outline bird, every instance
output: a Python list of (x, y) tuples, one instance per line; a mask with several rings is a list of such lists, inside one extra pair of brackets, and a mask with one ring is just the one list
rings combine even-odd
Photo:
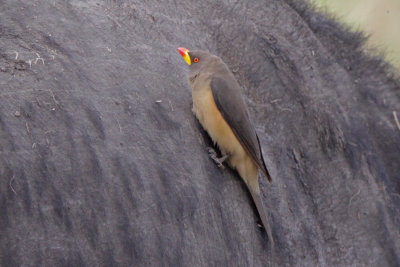
[(188, 76), (189, 82), (192, 88), (193, 112), (196, 117), (211, 138), (214, 144), (218, 146), (222, 155), (219, 159), (214, 149), (209, 148), (209, 154), (219, 167), (222, 167), (224, 162), (227, 162), (230, 167), (236, 170), (245, 183), (252, 197), (265, 230), (272, 246), (274, 242), (271, 229), (264, 208), (261, 196), (258, 178), (260, 169), (269, 182), (273, 181), (265, 163), (259, 139), (249, 115), (248, 108), (242, 96), (241, 87), (228, 67), (221, 58), (206, 51), (196, 50), (190, 51), (186, 48), (182, 47), (178, 47), (178, 51), (189, 66), (189, 72)]

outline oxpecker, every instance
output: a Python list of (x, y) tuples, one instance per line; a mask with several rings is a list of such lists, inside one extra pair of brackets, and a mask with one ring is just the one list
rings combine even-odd
[(215, 144), (217, 144), (223, 156), (219, 158), (214, 150), (209, 150), (210, 155), (216, 163), (220, 166), (226, 161), (231, 168), (236, 169), (239, 174), (246, 184), (254, 201), (263, 225), (268, 235), (271, 245), (274, 244), (271, 231), (263, 205), (259, 187), (258, 176), (260, 169), (268, 180), (272, 180), (264, 161), (258, 136), (250, 119), (247, 106), (242, 96), (241, 89), (236, 79), (225, 63), (220, 58), (205, 51), (191, 51), (179, 46), (178, 51), (189, 66), (189, 82), (192, 88), (193, 108), (193, 112), (203, 127), (207, 132)]

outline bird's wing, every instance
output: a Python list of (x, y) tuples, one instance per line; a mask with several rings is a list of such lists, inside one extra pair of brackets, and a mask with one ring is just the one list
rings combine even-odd
[(211, 79), (210, 85), (215, 103), (225, 120), (231, 128), (233, 132), (247, 152), (260, 168), (269, 181), (271, 181), (271, 177), (266, 167), (263, 157), (259, 139), (250, 120), (247, 107), (242, 97), (240, 88), (234, 77), (229, 76), (228, 78), (216, 76)]

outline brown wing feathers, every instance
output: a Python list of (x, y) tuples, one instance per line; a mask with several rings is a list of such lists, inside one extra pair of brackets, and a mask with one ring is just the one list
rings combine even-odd
[(269, 181), (271, 181), (271, 177), (266, 167), (263, 157), (261, 148), (258, 137), (250, 120), (246, 106), (241, 95), (241, 90), (235, 79), (226, 73), (226, 77), (216, 76), (211, 79), (210, 86), (213, 94), (214, 100), (223, 117), (230, 126), (235, 135), (244, 148), (254, 161), (257, 164)]

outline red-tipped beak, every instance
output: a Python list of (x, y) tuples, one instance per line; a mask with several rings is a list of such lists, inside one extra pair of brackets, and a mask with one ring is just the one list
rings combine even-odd
[(188, 65), (191, 65), (191, 60), (189, 54), (188, 55), (189, 50), (183, 47), (178, 47), (178, 49), (177, 49), (184, 59)]

